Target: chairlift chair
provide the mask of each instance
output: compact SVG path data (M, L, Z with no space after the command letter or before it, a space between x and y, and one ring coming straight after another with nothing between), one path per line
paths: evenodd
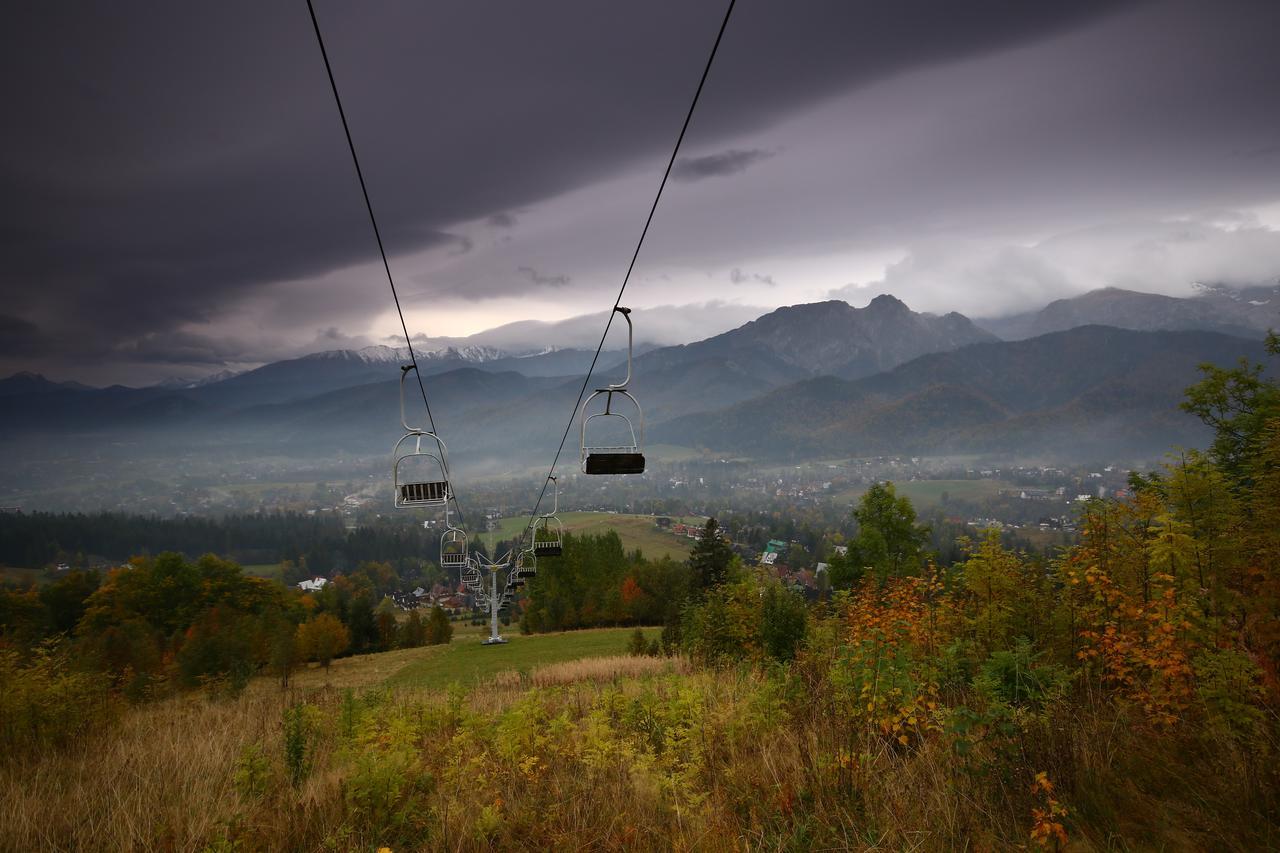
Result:
M561 556L563 549L563 525L556 515L558 511L558 484L556 476L550 476L554 489L554 501L552 511L539 517L532 526L532 553L535 557L544 556Z
M633 327L628 308L615 306L614 311L623 315L628 327L628 347L627 372L623 381L594 391L583 403L581 411L581 461L583 473L590 475L604 474L611 475L634 474L644 473L645 468L645 458L642 451L643 433L643 413L638 400L626 389L631 379L633 343ZM624 422L630 437L630 444L599 445L588 444L588 422L599 418L616 418ZM615 396L627 401L635 410L636 424L628 416L614 410ZM603 394L605 400L604 411L588 415L592 401ZM638 436L636 428L637 423L639 427Z
M529 578L536 576L536 550L532 549L523 550L517 557L512 572L511 576L522 584Z
M467 565L469 560L467 535L464 530L454 527L449 520L448 506L446 505L445 521L446 529L441 537L440 550L440 561L442 568L451 569L461 569Z
M460 578L462 583L474 592L481 588L482 578L480 570L476 563L468 558L461 571Z
M404 365L400 379L400 401L402 425L406 432L393 448L394 507L409 508L445 506L454 497L448 475L446 446L434 432L408 425L405 412L405 379L409 371L417 369L414 365Z

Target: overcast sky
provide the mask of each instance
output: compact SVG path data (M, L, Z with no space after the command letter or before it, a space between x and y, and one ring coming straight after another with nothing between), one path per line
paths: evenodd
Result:
M773 2L740 0L624 302L638 308L688 306L641 314L640 338L663 343L705 337L779 305L837 297L858 305L889 291L916 309L991 317L1107 285L1185 296L1195 281L1260 284L1280 276L1280 2L1189 2ZM11 10L0 36L0 79L7 115L0 141L0 376L25 368L59 379L140 383L240 367L320 349L394 342L397 323L304 2L28 3ZM611 305L725 7L718 2L340 2L317 0L318 13L413 333L456 338L513 321L594 315ZM599 333L578 322L556 345L583 344Z

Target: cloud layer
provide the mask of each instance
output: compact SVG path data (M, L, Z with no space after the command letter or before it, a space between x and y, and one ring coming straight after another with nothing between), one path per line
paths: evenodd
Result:
M918 308L1006 310L1067 292L1087 281L1131 282L1276 275L1267 220L1237 228L1224 221L1280 201L1280 117L1274 107L1280 68L1271 35L1280 29L1280 5L1260 1L1024 4L912 0L895 4L815 4L800 16L787 4L749 4L736 10L626 298L636 308L709 303L763 307L818 298L851 282L880 282ZM24 4L0 33L0 83L12 118L0 140L0 373L33 368L64 377L138 381L384 338L398 328L306 12L288 4L126 5L97 1L79 5ZM723 9L711 3L600 4L585 0L489 7L453 0L439 4L317 5L412 331L453 337L529 317L552 321L592 314L613 300ZM1192 222L1185 245L1157 230L1146 253L1132 223ZM663 320L684 329L678 311Z

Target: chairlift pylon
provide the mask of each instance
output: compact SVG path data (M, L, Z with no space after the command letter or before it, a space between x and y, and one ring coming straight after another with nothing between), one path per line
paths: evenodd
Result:
M643 413L638 400L626 389L631 379L633 347L633 327L629 308L615 306L614 311L623 315L628 327L628 350L626 375L622 382L597 389L584 401L581 411L581 462L583 473L590 475L615 475L644 473L645 459L642 448L643 438ZM620 418L626 425L630 438L630 444L600 445L588 444L588 423L598 418ZM635 409L636 424L627 416L614 410L614 395L627 400ZM593 400L602 395L606 398L604 411L588 415L589 408Z
M447 506L453 495L448 473L447 451L444 443L434 432L408 425L405 410L405 379L409 371L417 369L415 365L403 365L400 380L400 401L402 425L406 432L393 448L394 507L401 508Z

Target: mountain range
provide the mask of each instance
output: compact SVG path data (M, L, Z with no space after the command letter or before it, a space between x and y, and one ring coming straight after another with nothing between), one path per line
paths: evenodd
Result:
M1200 363L1227 365L1242 357L1265 360L1263 344L1212 332L1137 332L1102 326L1085 326L1020 341L976 344L948 353L931 354L855 382L827 376L790 385L734 407L675 418L654 431L656 441L676 442L734 455L795 459L899 453L1028 453L1067 458L1157 452L1174 444L1193 445L1205 438L1202 425L1177 409L1186 386L1195 380Z
M1141 331L1172 331L1193 330L1212 331L1244 337L1261 337L1271 328L1280 328L1280 284L1239 289L1201 284L1195 296L1184 298L1139 292L1111 287L1095 290L1076 297L1057 300L1037 311L978 321L982 327L1007 340L1017 340L1091 324L1106 325Z
M1240 357L1264 360L1260 336L1276 305L1264 291L1238 299L1208 292L1187 300L1108 290L1056 303L1003 326L985 320L986 330L960 314L934 315L913 312L897 298L882 294L861 310L837 300L780 308L724 333L694 343L649 349L635 357L632 388L644 407L650 441L761 459L793 459L890 453L991 452L1043 453L1061 458L1108 452L1158 453L1173 443L1194 444L1204 439L1199 424L1176 407L1201 362L1232 364ZM242 456L384 453L399 435L398 370L408 352L391 346L326 352L275 363L218 381L177 387L91 389L23 373L0 382L0 440L92 438L161 454L176 440L189 447L235 447ZM505 470L517 459L538 460L555 449L594 352L573 348L513 352L463 341L433 348L421 344L418 359L438 425L459 467L481 458ZM623 376L625 352L604 352L594 380L600 387ZM1108 326L1086 323L1044 333L1038 331L1103 312L1110 314ZM1173 325L1176 329L1152 331L1118 328L1125 324ZM1198 321L1210 328L1181 329Z

